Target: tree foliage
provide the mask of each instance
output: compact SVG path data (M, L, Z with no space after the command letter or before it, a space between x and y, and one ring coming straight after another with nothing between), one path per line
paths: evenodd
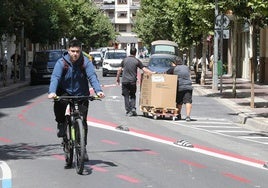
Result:
M135 25L135 30L138 35L146 44L150 44L153 40L162 39L167 39L176 41L181 47L186 47L201 41L203 35L209 35L214 33L215 5L215 1L207 0L167 0L163 1L159 0L141 0L141 8L138 13ZM268 19L268 3L264 0L240 0L236 1L230 0L218 0L219 8L219 12L225 13L227 10L231 10L241 19L249 21L252 25L254 23L261 27L267 25Z
M138 12L134 30L138 35L146 44L150 44L152 41L157 40L163 39L168 40L172 40L172 20L169 16L170 14L169 12L173 10L171 9L170 11L168 1L156 0L142 0L141 3L141 8Z
M85 0L71 1L73 0L68 1L64 0L65 6L67 9L72 24L67 35L70 38L74 37L78 38L83 41L84 45L91 47L98 47L107 45L109 41L115 38L115 34L113 26L109 19L90 1Z
M112 24L109 20L91 1L85 0L78 0L74 1L70 0L19 0L21 1L13 0L0 0L1 5L0 10L0 35L7 34L11 35L13 34L20 36L19 32L20 32L23 25L25 29L25 36L34 43L47 44L54 44L59 42L61 38L65 37L69 38L76 37L80 39L85 45L89 45L92 47L106 46L109 41L115 37L115 33Z

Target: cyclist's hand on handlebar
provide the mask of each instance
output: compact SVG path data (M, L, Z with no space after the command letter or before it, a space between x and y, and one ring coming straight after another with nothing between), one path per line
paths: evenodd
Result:
M56 93L49 93L48 96L49 99L55 99L57 97Z
M98 92L97 95L99 98L104 98L105 96L106 95L102 92Z

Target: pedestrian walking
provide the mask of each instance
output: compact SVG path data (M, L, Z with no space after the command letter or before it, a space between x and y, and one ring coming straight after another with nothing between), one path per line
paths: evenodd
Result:
M183 64L181 59L179 58L177 58L175 63L173 63L173 65L167 72L167 74L173 74L178 76L177 89L176 99L176 103L178 110L178 114L177 119L180 120L182 119L181 113L182 105L185 104L186 108L186 116L185 120L187 121L191 121L190 114L191 114L192 104L192 94L193 90L191 78L191 72L188 66Z
M131 47L129 56L123 59L117 73L116 81L119 86L120 82L120 76L122 72L122 79L121 83L122 91L122 95L124 96L124 100L126 113L127 116L137 116L136 109L136 101L137 81L137 74L138 68L142 70L146 73L152 74L153 72L148 69L143 65L141 61L136 58L137 49L135 47Z

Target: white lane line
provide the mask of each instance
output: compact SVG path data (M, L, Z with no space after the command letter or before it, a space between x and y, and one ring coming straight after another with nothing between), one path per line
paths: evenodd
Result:
M218 122L214 121L216 122L212 121L191 121L190 123L192 124L208 124L221 125L219 124L224 125L231 125L234 123L224 122ZM186 123L190 124L188 123L190 122L184 122ZM181 123L183 122L179 122L177 123Z
M136 132L128 131L122 131L115 128L115 127L99 123L93 122L88 121L88 125L91 126L95 127L109 130L138 137L154 141L161 143L166 144L183 149L188 150L195 152L200 153L214 157L231 161L242 164L262 169L267 170L262 163L263 162L254 162L258 160L248 160L242 158L244 157L234 157L230 155L226 155L207 150L200 148L193 147L193 148L184 147L177 145L174 144L174 142L160 138L155 137L157 136L152 136Z
M204 128L223 128L238 129L244 129L240 127L235 126L237 127L231 126L225 126L211 125L195 125L195 127Z
M11 176L11 171L9 167L6 162L2 161L0 161L0 167L2 170L2 180L1 178L2 182L2 188L10 188L12 187Z
M256 132L244 130L214 130L215 132L226 133L254 133Z
M256 136L238 136L242 138L247 138L260 139L268 139L268 137Z
M233 123L225 119L221 118L211 118L197 117L192 117L190 118L195 119L199 121L213 121L218 123L219 122L231 123Z

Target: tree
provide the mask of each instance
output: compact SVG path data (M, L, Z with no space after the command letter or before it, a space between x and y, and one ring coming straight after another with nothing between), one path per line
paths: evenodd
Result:
M63 5L64 4L67 11L70 16L70 20L72 24L69 29L69 31L66 36L70 38L76 37L83 42L84 46L89 47L98 47L102 45L107 45L109 41L115 38L115 34L113 26L109 19L90 1L84 0L73 1L71 0L62 0Z
M239 21L243 23L247 22L252 26L253 30L252 42L253 46L252 45L253 53L252 61L251 72L251 105L252 109L254 106L254 75L257 63L257 37L256 35L261 27L267 26L268 22L268 5L266 1L260 0L246 0L234 1L228 0L226 1L222 1L221 3L225 10L232 10L233 13L236 18L236 21ZM235 72L234 72L233 73L233 94L235 98L236 96L236 84L235 82L236 76ZM236 62L233 62L234 71L237 70L236 69Z
M65 8L58 1L54 0L42 0L42 1L34 3L33 4L34 15L32 16L33 21L32 25L28 26L26 29L26 37L30 39L33 43L39 43L42 45L54 44L54 43L58 42L60 37L62 37L64 32L68 31L68 28L70 24L69 17L69 16L65 10Z
M172 25L172 21L171 17L169 17L171 9L169 9L169 1L155 0L144 0L142 1L141 2L141 7L138 13L137 12L137 17L135 22L135 26L134 30L143 41L143 42L149 46L152 41L161 39L164 40L172 40L173 30Z

